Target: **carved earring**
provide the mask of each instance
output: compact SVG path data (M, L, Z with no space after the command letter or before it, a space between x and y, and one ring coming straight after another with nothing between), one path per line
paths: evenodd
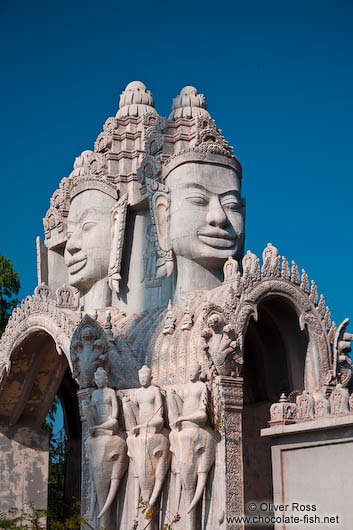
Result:
M120 291L121 269L126 221L127 214L128 192L121 197L112 211L111 222L111 249L108 273L108 280L110 288L117 293Z
M156 265L157 270L156 275L157 279L170 276L174 269L174 256L168 236L169 220L169 208L170 204L169 189L168 187L158 182L146 179L150 208L150 212L152 224L153 236L158 257Z

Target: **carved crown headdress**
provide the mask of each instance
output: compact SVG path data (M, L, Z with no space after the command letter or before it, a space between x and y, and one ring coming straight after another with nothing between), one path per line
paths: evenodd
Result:
M194 161L216 163L233 168L241 179L241 165L233 153L233 149L224 138L221 130L217 128L215 122L209 115L204 95L198 93L194 87L188 86L182 89L180 94L173 101L173 108L168 120L158 117L154 126L149 128L146 132L145 151L141 165L137 171L139 181L142 187L142 193L145 189L146 179L150 179L163 182L172 170L184 163Z
M155 215L155 202L159 195L163 194L168 202L169 189L165 185L165 181L173 169L185 163L194 162L219 164L233 169L241 180L241 164L233 153L233 149L224 138L221 130L217 128L215 122L208 113L204 95L198 93L194 87L188 86L182 89L180 94L173 101L172 111L168 120L159 116L155 118L155 123L146 130L145 151L141 164L137 171L141 194L148 194L152 224L153 238L158 256L157 267L157 277L169 276L173 269L173 255L171 249L162 249L159 243L158 238Z
M66 239L65 225L69 210L70 200L77 194L86 189L97 189L117 199L127 192L133 196L139 193L136 172L144 152L143 147L145 132L148 128L147 124L157 117L151 92L147 90L145 85L137 80L128 84L120 97L119 109L115 117L108 118L103 126L103 130L98 136L94 145L94 151L88 150L83 151L75 160L73 170L67 178L62 179L58 188L54 193L50 201L50 207L43 221L45 234L45 245L51 248L64 243Z

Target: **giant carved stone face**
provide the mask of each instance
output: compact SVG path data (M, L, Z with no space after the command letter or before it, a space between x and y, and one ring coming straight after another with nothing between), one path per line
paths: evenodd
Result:
M76 287L81 291L90 289L97 281L107 277L108 273L111 239L110 231L111 225L111 210L116 202L113 198L98 190L87 190L80 193L72 199L68 217L67 240L64 257L68 270L70 284Z
M174 169L167 177L166 183L170 189L171 197L169 223L169 241L175 255L197 262L204 266L217 268L221 267L226 259L231 256L236 256L241 252L244 238L244 222L242 205L240 195L240 181L235 171L231 168L215 164L189 162Z

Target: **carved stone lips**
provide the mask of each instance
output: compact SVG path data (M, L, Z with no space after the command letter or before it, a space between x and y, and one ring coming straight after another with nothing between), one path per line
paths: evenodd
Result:
M220 249L225 249L233 247L237 238L236 236L230 234L226 231L218 229L213 230L209 230L196 233L201 241L209 246Z
M82 257L78 259L73 259L69 260L67 265L69 269L69 273L71 274L75 274L81 270L85 266L87 261L87 257L85 255L82 259Z

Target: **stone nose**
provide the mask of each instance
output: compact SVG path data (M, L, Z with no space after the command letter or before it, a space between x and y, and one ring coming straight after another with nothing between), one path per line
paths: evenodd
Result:
M82 247L82 240L80 232L77 228L69 238L66 245L66 250L72 255L80 251Z
M224 228L228 223L228 219L224 210L221 204L218 196L214 196L209 200L208 211L206 218L206 220L210 225Z

